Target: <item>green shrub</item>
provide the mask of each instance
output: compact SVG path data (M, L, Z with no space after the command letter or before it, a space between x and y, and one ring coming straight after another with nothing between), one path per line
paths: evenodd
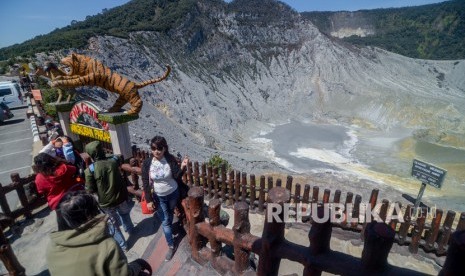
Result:
M42 103L44 107L45 112L49 115L55 118L57 117L56 109L52 106L48 105L51 103L55 103L57 100L59 95L58 90L59 89L53 88L41 88L42 96ZM63 92L62 101L67 98L68 94L66 90L62 90Z
M223 165L225 165L227 171L231 169L231 165L229 164L227 160L223 159L219 154L215 154L211 156L208 162L208 164L214 168L216 168L215 167L219 169L219 173L221 173L221 168L222 170Z

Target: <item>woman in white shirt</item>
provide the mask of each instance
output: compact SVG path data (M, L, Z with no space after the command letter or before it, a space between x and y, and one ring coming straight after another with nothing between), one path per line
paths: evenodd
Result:
M149 195L154 194L159 204L160 209L158 213L162 222L163 231L169 248L165 261L171 260L175 251L172 230L172 225L174 210L177 204L179 197L179 186L184 185L181 178L187 167L188 160L186 157L179 166L177 159L173 155L169 153L169 149L165 138L160 136L155 136L150 143L152 153L152 157L144 160L142 168L142 178L145 195ZM150 196L146 196L148 210L155 210L154 199Z

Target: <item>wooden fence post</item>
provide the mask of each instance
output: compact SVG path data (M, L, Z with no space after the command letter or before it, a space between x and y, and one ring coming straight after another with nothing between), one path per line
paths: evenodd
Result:
M228 185L227 181L226 172L226 164L222 164L221 171L221 193L222 204L226 204L227 197L226 196L228 188L227 185Z
M194 186L200 186L200 180L199 165L198 161L195 161L194 164L194 170L193 174L194 180Z
M276 256L276 249L284 240L284 232L285 228L283 207L284 203L288 203L290 199L290 192L282 187L276 187L269 191L268 192L268 200L267 211L265 217L265 223L262 236L262 246L260 252L260 257L258 266L257 275L278 275L281 258ZM282 221L276 221L275 216L271 215L273 207L277 208L277 216Z
M187 165L187 184L192 187L193 185L194 187L193 174L193 170L192 161L189 161Z
M14 276L25 275L25 268L20 264L11 247L11 246L5 236L4 237L3 229L0 228L0 258L8 272L8 275Z
M244 201L239 201L234 206L234 224L233 228L234 234L233 244L234 250L234 269L236 274L241 274L249 268L249 258L250 252L242 249L241 244L242 235L250 233L249 210L248 204Z
M208 215L209 213L209 223L212 228L216 226L220 225L220 211L221 203L219 199L215 198L210 201L209 204ZM210 244L212 257L216 257L220 256L221 250L221 242L219 242L215 239L213 238L209 238L209 242Z
M286 179L286 189L290 191L290 192L292 191L292 187L293 177L289 175L288 175Z
M436 212L435 216L432 221L431 224L431 228L429 232L427 239L426 237L425 249L426 251L430 251L434 250L434 244L438 236L439 232L440 225L443 213L442 209L437 209Z
M296 183L295 186L295 188L292 200L293 200L293 207L296 214L296 218L298 218L297 215L298 211L300 213L299 216L301 216L301 210L302 212L301 206L302 208L301 204L299 204L301 201L300 195L301 189L301 185L298 183Z
M203 188L196 186L190 188L188 193L189 203L188 207L189 209L189 240L192 250L192 256L194 260L200 263L204 262L201 260L199 252L202 246L202 239L196 228L196 223L202 222L204 221L204 217L202 209L203 208L204 198Z
M265 176L262 175L260 178L259 198L258 206L258 210L261 214L264 210L265 194Z
M133 170L132 169L131 176L131 180L133 184L134 188L134 190L138 190L140 189L139 184L139 177L137 173ZM131 158L129 162L131 168L136 167L138 167L139 163L137 159L133 158Z
M384 223L380 222L371 222L366 225L365 232L365 241L364 247L362 253L362 260L361 260L363 269L368 273L366 274L381 273L386 269L388 264L387 259L389 253L392 247L394 240L395 235L395 231L388 225Z
M328 219L321 223L316 222L315 219L312 219L312 225L310 230L308 236L310 242L309 253L312 255L316 255L328 252L330 249L330 241L332 232L332 228L331 223L328 216ZM324 218L325 208L329 208L328 205L322 204L318 204L318 207L315 209L312 208L312 212L317 211L317 214L311 214L313 215L317 215L318 218ZM312 267L305 267L303 274L306 275L321 275L322 271L316 269ZM312 204L317 204L316 202Z
M250 176L250 202L249 207L252 212L255 210L256 192L256 181L255 176L256 175L252 174Z
M465 257L465 230L457 231L452 235L449 247L447 251L447 255L446 260L442 269L439 274L439 276L458 275L465 275L465 267L464 263Z
M425 224L426 216L426 208L418 208L415 210L420 210L420 216L417 217L415 223L414 228L412 232L412 236L410 245L409 246L409 251L416 254L418 251L418 249L423 232Z
M458 231L465 230L465 212L462 212L460 215L459 221L457 225L456 231Z
M2 210L5 215L10 216L11 214L11 210L8 203L4 190L3 186L0 183L0 206Z
M230 206L234 204L234 172L232 169L229 173L228 180L228 198L227 205Z
M241 185L240 180L241 182L241 173L240 171L236 171L236 175L234 185L234 203L238 202L240 197L240 193Z
M213 179L214 193L214 198L221 198L223 193L220 188L219 185L218 176L219 178L219 171L217 167L215 167L214 169L213 167L213 171L212 175Z
M455 218L456 213L453 211L449 210L446 215L446 217L443 224L441 237L438 241L438 246L437 251L439 254L444 253L445 249L445 246L448 244L451 233L451 229Z
M344 221L341 222L341 226L344 227L348 226L347 225L349 216L352 217L352 210L351 205L352 207L353 194L352 192L348 192L346 195L345 207L344 214Z
M206 183L208 194L207 198L211 199L212 198L216 198L214 195L213 179L212 172L212 168L210 165L206 166L206 164L203 164L202 167L202 172L204 171L204 167L205 169L206 179L204 179L205 182L203 183Z
M247 173L243 172L242 171L241 178L241 201L246 202L247 196Z
M32 217L32 215L29 204L24 187L21 182L21 181L20 177L18 173L11 173L10 177L17 192L19 200L25 211L24 212L24 216L28 219Z
M411 204L407 205L403 220L405 221L400 225L398 233L399 239L399 244L402 245L407 242L406 241L407 237L411 224L410 225L411 219L411 214L413 207Z
M200 181L201 182L203 187L204 187L204 190L208 190L208 192L206 198L210 198L211 187L207 184L209 183L207 180L207 168L205 163L204 162L201 166Z

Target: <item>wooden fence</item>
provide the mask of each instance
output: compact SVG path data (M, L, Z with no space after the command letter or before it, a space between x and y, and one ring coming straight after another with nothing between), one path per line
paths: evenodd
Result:
M281 260L286 259L300 263L304 266L303 275L320 275L323 271L338 275L425 275L419 272L394 266L388 264L387 259L395 238L395 232L390 225L381 222L371 222L366 225L363 233L364 247L360 259L347 254L330 250L330 243L332 226L329 220L322 222L313 222L308 236L310 246L305 246L293 243L285 239L284 234L285 226L283 212L278 214L280 220L276 219L269 221L266 215L262 238L250 234L249 205L243 201L239 201L234 204L234 225L232 230L220 225L220 214L221 202L219 198L210 199L208 210L208 223L205 219L203 210L205 190L201 185L189 189L188 198L183 201L188 223L188 236L192 251L192 258L202 264L210 262L213 267L222 274L230 272L240 276L251 270L250 261L251 252L258 254L259 258L256 275L278 275ZM462 263L465 253L465 231L458 231L454 233L445 264L439 275L465 275L465 268ZM267 203L282 206L290 202L291 196L290 191L283 187L274 187L268 193ZM232 246L234 251L234 261L221 254L223 243ZM317 212L321 216L324 210L318 207ZM208 241L210 248L205 246ZM330 198L325 197L324 202Z
M344 209L344 218L358 218L361 212L362 200L361 196L347 191L344 201L340 190L332 191L328 189L320 191L320 187L308 184L302 185L298 183L294 184L292 176L287 176L285 183L280 179L274 179L270 176L261 176L257 178L252 173L249 177L246 173L232 170L228 172L226 168L213 168L208 165L196 162L188 164L187 172L183 177L185 183L192 187L202 187L205 192L205 199L219 199L224 206L232 206L239 201L247 203L251 212L265 213L269 192L274 187L284 187L290 194L290 202L296 210L300 204L304 205L320 203L341 203L345 206L353 206L352 210ZM446 256L450 236L453 231L465 230L465 212L461 213L457 220L455 211L445 211L438 209L432 211L422 208L417 211L418 215L411 216L414 212L412 204L402 207L402 214L396 214L396 209L390 208L390 202L384 199L380 202L379 218L386 223L395 231L394 241L400 245L408 246L411 253L417 253L419 248L426 252L432 252L439 256ZM123 170L131 175L131 182L137 185L131 188L133 193L140 195L139 185L140 165L144 159L150 155L146 152L136 150L129 164L123 164ZM339 227L343 229L362 233L366 226L365 222L353 222L347 219L337 223L332 223L332 227ZM376 188L371 194L367 208L373 209L377 205L379 192ZM389 220L393 215L403 216L404 223L396 219ZM312 222L311 217L304 216L302 220ZM458 220L455 229L453 229L454 221ZM401 203L395 202L399 207ZM333 200L329 201L332 194Z
M33 210L47 203L46 198L42 195L38 195L35 184L35 174L32 174L26 177L21 178L18 173L14 173L10 175L12 182L4 187L0 182L0 206L4 215L14 220L21 216L25 216L27 218L31 218ZM21 207L16 209L12 209L9 205L7 198L7 194L12 192L16 192L20 203ZM4 227L10 225L2 225Z
M7 239L4 235L3 230L7 227L11 227L15 222L18 217L23 216L26 218L31 218L33 210L42 206L48 202L45 197L38 194L35 185L35 173L23 178L21 178L17 172L10 175L12 183L5 186L0 185L0 206L3 213L0 220L0 259L10 275L25 275L25 269L18 261ZM10 207L7 198L7 194L15 191L22 206L20 208L14 209Z

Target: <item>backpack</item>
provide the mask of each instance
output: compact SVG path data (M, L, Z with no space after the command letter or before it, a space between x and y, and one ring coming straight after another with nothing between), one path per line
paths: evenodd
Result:
M93 176L95 170L94 166L94 162L89 165L89 170ZM120 158L117 156L113 155L109 158L116 160L114 161L117 161L118 166L120 166ZM84 163L84 159L83 161L81 157L81 159ZM85 167L85 162L84 164L84 169Z

